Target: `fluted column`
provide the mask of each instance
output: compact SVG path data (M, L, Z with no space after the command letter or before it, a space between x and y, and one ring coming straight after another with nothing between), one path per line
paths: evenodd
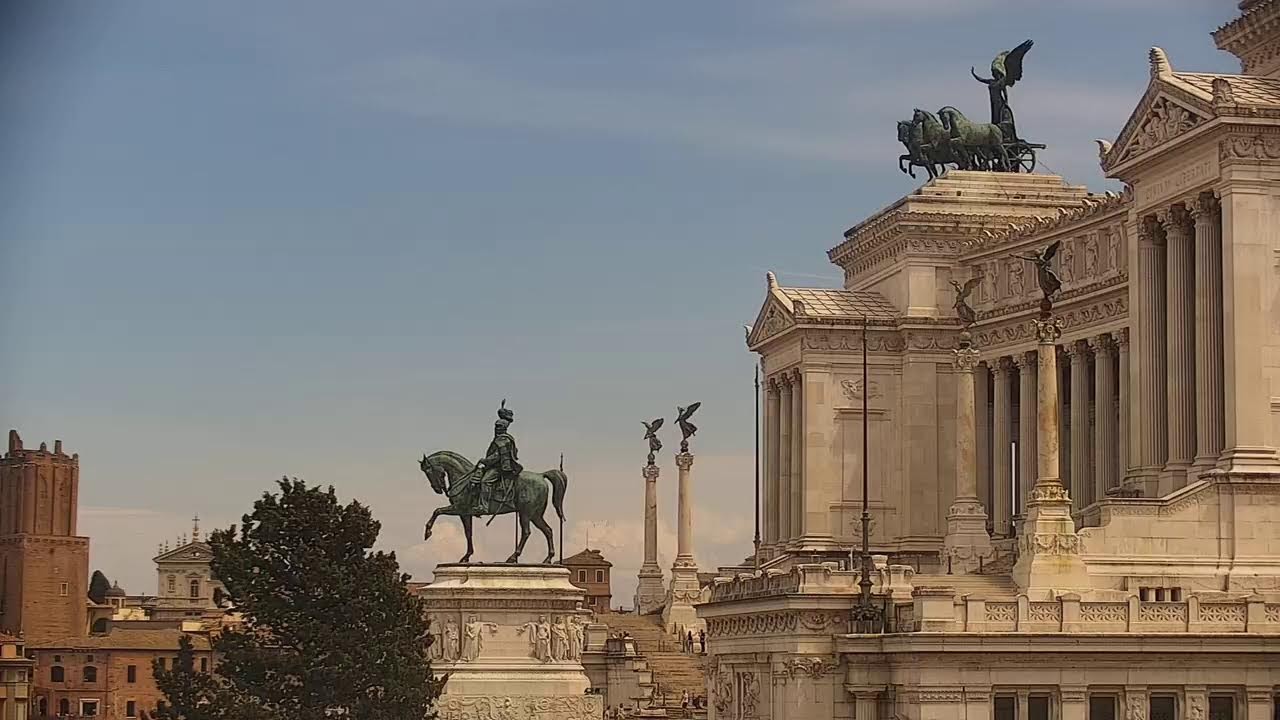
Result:
M778 542L779 524L779 477L780 443L778 434L779 428L780 396L778 385L774 378L769 378L766 385L765 437L766 441L764 510L765 524L765 545L771 549Z
M1212 194L1204 193L1188 206L1194 219L1195 244L1195 372L1197 396L1196 405L1196 450L1192 471L1197 474L1214 467L1223 448L1224 424L1222 267L1221 246L1221 217L1217 201Z
M778 494L779 534L778 543L785 544L793 538L791 503L792 491L791 467L792 443L792 387L789 375L785 373L777 378L779 385L779 417L778 421L779 453L779 490Z
M978 498L975 409L974 370L977 365L978 351L972 347L970 334L967 330L961 333L960 346L955 351L956 413L956 440L954 500L946 513L947 532L943 542L951 572L974 572L980 568L984 560L991 555L991 541L986 529L986 512Z
M637 613L644 614L661 607L665 593L663 581L663 572L658 564L657 532L658 520L658 508L656 483L661 472L656 464L646 464L641 471L645 482L644 535L644 555L643 562L638 572L638 581L634 600Z
M1118 445L1117 485L1134 465L1130 439L1131 425L1130 412L1130 367L1129 334L1128 328L1123 328L1113 335L1118 359L1118 388L1117 392L1118 428Z
M1093 472L1094 484L1088 501L1094 502L1104 499L1108 490L1116 486L1116 472L1118 468L1116 438L1117 415L1116 402L1116 383L1114 359L1115 345L1110 335L1103 334L1090 339L1090 345L1094 358L1094 402L1096 418L1095 427Z
M975 423L976 484L978 498L984 507L990 507L991 499L991 417L989 403L990 372L987 363L981 363L974 369Z
M994 531L997 536L1009 536L1011 531L1012 501L1012 466L1011 451L1013 418L1012 410L1011 374L1013 367L1011 358L1001 356L996 363L993 375L994 388L993 431L994 438L992 454L993 478L993 507L992 516Z
M1073 510L1078 510L1084 506L1092 480L1090 449L1089 408L1088 346L1083 340L1067 344L1067 352L1070 359L1071 379L1070 393L1071 401L1070 412L1071 434L1071 479L1069 489Z
M805 489L804 460L805 428L804 423L805 401L803 389L803 377L798 370L792 372L791 463L791 527L793 537L798 538L807 531L805 524Z
M1166 362L1165 267L1164 249L1158 229L1152 220L1145 219L1138 224L1138 270L1130 281L1138 283L1138 306L1133 328L1136 332L1134 352L1138 367L1135 375L1138 381L1137 396L1130 409L1138 416L1138 464L1133 473L1135 483L1143 489L1155 491L1156 478L1166 459L1167 437L1168 399L1166 389L1167 366Z
M686 451L675 456L678 469L677 509L678 524L677 529L677 556L675 560L675 565L690 565L694 563L693 552L692 527L691 468L695 457Z
M1015 513L1020 516L1025 514L1027 503L1037 475L1037 405L1036 401L1037 367L1037 356L1033 351L1014 356L1013 361L1018 368L1019 384L1019 420L1017 493Z
M1196 398L1194 312L1194 246L1189 231L1190 220L1181 206L1175 206L1169 210L1159 212L1158 217L1166 232L1166 287L1167 329L1166 333L1168 417L1168 455L1164 469L1172 484L1161 489L1170 490L1185 485L1187 472L1194 457L1196 446L1195 422L1196 416Z

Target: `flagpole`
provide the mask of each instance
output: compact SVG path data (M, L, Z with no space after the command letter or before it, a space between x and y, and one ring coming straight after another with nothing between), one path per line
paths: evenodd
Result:
M754 553L755 569L758 570L760 565L760 437L760 390L759 367L757 363L754 373L755 417L754 505L754 517L755 521L754 540Z

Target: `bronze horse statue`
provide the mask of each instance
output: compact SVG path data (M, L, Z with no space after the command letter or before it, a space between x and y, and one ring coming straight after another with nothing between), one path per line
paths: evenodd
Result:
M421 459L420 467L435 492L447 496L451 504L434 510L425 527L424 540L431 537L433 524L440 515L458 515L464 530L467 544L466 553L458 562L469 563L473 552L473 519L485 515L493 516L514 513L518 516L520 535L514 551L506 562L516 564L530 535L530 522L546 536L548 551L544 564L554 563L555 545L551 528L544 518L549 496L561 523L564 519L563 505L568 479L562 469L552 469L544 472L522 471L507 492L496 493L487 512L477 512L478 484L474 464L462 455L451 451L438 451Z

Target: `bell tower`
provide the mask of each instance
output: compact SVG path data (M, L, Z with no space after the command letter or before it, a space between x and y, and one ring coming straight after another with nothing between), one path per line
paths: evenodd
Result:
M16 430L10 430L6 454L0 460L0 631L22 634L26 642L39 642L87 633L88 538L77 536L79 456L64 453L59 439L51 452L43 442L37 450L26 449Z

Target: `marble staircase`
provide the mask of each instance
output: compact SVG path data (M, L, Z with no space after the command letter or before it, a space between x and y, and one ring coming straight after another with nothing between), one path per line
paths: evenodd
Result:
M609 633L627 632L635 639L638 651L644 656L655 681L666 698L669 707L672 703L678 708L681 693L687 689L692 695L705 695L706 691L703 670L703 656L682 653L679 638L665 632L660 615L643 615L611 613L597 616L598 621L607 625Z

